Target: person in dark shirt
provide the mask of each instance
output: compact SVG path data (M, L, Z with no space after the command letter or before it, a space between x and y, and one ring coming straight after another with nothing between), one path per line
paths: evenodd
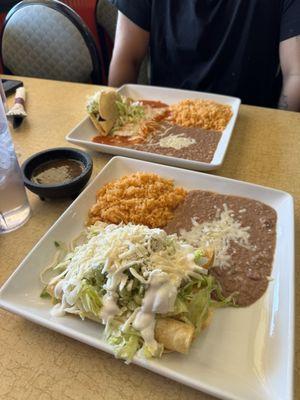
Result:
M109 74L109 85L114 86L136 82L140 65L149 48L151 64L151 84L155 85L218 93L240 97L244 103L254 105L300 111L300 0L109 0L119 9L115 44Z

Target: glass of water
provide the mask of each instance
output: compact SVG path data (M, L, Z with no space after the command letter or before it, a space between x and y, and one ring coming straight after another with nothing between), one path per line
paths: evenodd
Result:
M10 133L5 111L5 97L1 81L0 81L0 156L0 234L8 232L18 228L26 222L30 215L30 208L24 186L22 175L15 152L14 147Z

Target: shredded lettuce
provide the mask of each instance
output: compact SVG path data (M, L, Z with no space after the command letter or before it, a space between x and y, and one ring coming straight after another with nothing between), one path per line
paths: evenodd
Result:
M122 97L120 101L116 101L116 103L119 115L114 127L113 130L114 131L120 128L128 123L136 123L143 119L145 115L145 111L143 106L138 104L137 102L132 102L127 100L129 99Z
M180 289L178 296L185 305L187 310L184 316L183 320L188 321L193 324L197 333L201 332L201 327L208 317L210 309L234 305L234 295L226 298L222 295L220 285L212 275L201 276L201 278L192 280Z
M140 349L138 354L144 358L149 359L153 357L159 358L162 356L164 349L163 345L159 344L157 345L159 346L151 346L144 343L144 344L141 349Z
M99 115L99 105L100 91L99 91L94 94L94 95L89 97L87 102L86 107L88 113L94 115L94 117L98 119Z
M203 250L199 249L197 249L194 254L195 255L194 260L196 264L201 265L201 261L204 255L204 254Z
M197 334L200 332L204 321L208 318L209 309L211 304L210 303L211 287L207 286L207 287L199 290L195 292L187 306L188 310L187 318L194 326Z
M131 328L130 331L124 332L120 331L120 330L112 332L108 335L107 342L114 347L114 353L117 358L123 359L130 363L134 356L141 347L142 343L142 340L138 332Z
M89 284L85 281L82 285L78 297L82 304L84 310L93 314L94 316L99 317L102 306L102 297L99 292L99 291L96 287Z
M50 294L48 293L47 286L45 287L44 288L40 294L40 297L43 298L51 298Z
M167 314L168 317L174 317L180 320L183 317L188 313L188 309L186 301L182 298L180 294L178 294L176 299L174 307L174 311ZM184 317L183 319L185 319Z

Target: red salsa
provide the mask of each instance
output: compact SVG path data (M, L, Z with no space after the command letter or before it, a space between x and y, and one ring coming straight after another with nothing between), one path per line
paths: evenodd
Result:
M139 100L137 101L143 105L148 105L153 108L161 108L168 107L168 105L160 101L150 100Z
M111 136L112 135L104 136L99 136L101 135L93 137L92 141L96 143L99 143L109 145L124 145L137 144L141 142L141 139L132 140L130 137L126 136L117 136L119 135Z

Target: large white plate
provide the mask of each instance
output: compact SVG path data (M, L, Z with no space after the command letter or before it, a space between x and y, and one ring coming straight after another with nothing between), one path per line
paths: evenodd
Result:
M98 132L88 116L75 127L65 138L70 142L83 147L101 152L141 159L148 161L156 162L188 169L201 170L199 171L218 169L222 164L227 150L238 113L239 107L241 102L238 98L208 93L167 88L150 86L136 85L131 84L122 86L118 91L123 95L136 99L160 100L170 105L184 99L195 99L199 98L213 100L217 102L230 105L233 111L233 115L229 123L223 133L219 142L212 161L208 163L184 159L146 152L123 147L101 144L92 142L92 138L98 134Z
M294 246L293 201L289 194L260 186L196 172L120 157L114 157L95 179L72 204L33 249L10 278L3 286L0 292L0 306L44 326L69 336L105 351L111 352L111 347L105 343L102 337L102 325L89 321L82 321L71 316L57 318L50 316L50 302L40 298L41 285L39 281L39 273L52 259L55 252L54 240L64 241L76 237L83 228L88 209L94 202L97 189L112 180L136 171L150 171L175 180L176 184L191 189L200 189L216 191L221 193L245 196L264 202L274 208L278 214L277 242L271 282L265 295L252 306L245 308L227 308L216 311L212 323L194 343L189 355L167 354L160 360L146 361L135 358L134 362L148 369L198 389L225 399L254 400L292 400L294 313Z

